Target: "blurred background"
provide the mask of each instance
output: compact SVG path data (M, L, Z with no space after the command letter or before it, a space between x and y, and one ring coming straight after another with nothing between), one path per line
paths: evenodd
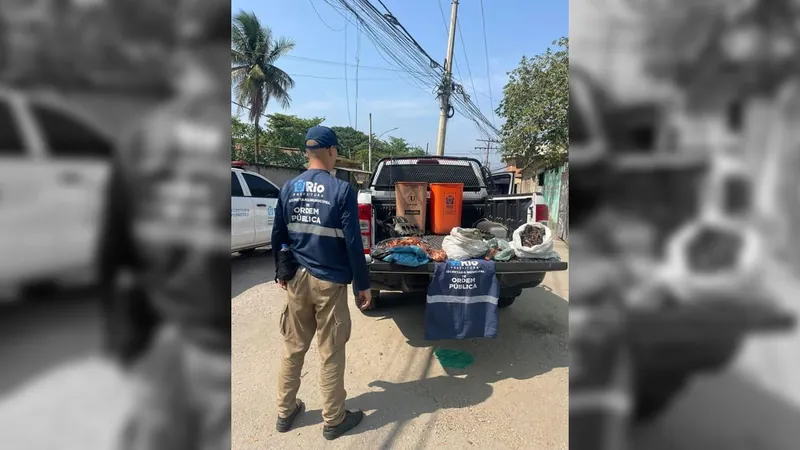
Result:
M800 310L800 240L796 239L800 215L800 186L795 178L800 168L798 56L800 51L800 2L792 0L570 0L570 169L572 292L570 311L570 448L702 449L715 448L797 449L800 418L800 334L794 322Z
M169 98L174 14L178 3L149 0L3 0L0 4L0 256L0 413L0 448L109 448L128 398L120 374L100 356L103 326L97 289L96 239L110 163L120 139L145 113Z

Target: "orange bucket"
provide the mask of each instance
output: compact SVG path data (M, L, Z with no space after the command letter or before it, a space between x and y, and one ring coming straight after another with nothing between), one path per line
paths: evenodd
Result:
M464 185L461 183L432 183L430 186L430 224L432 233L439 235L449 234L452 228L460 226L462 217L463 189Z

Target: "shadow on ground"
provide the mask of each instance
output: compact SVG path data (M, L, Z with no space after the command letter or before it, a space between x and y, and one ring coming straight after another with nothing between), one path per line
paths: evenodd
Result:
M466 408L483 403L491 397L494 391L493 383L507 379L528 380L558 367L567 366L568 302L547 290L539 288L525 291L513 306L500 312L500 328L498 339L473 339L461 341L424 341L424 318L425 296L418 295L382 293L375 310L366 313L378 320L393 320L405 337L408 345L419 348L429 348L423 373L428 373L433 364L439 364L432 351L435 346L468 352L475 357L474 364L463 370L445 370L446 375L398 383L379 380L371 383L370 387L379 389L347 400L348 407L369 412L362 425L352 432L358 434L390 426L388 434L376 448L392 448L404 424L414 419L446 409ZM297 427L317 426L322 423L321 410L311 410L298 418ZM421 448L427 437L421 436L416 448Z
M18 303L0 306L0 360L2 364L0 371L0 397L10 394L19 386L57 366L90 355L100 353L102 346L102 314L97 292L93 289L57 290L36 293Z
M733 450L742 449L754 449L773 450L797 448L800 436L800 405L789 403L782 397L766 390L744 375L732 370L720 374L698 378L663 417L651 424L634 430L631 448L647 450L677 449L698 450L724 448Z
M273 255L271 249L258 249L250 254L242 254L236 253L231 255L231 298L235 298L242 293L255 286L265 283L274 282L275 276L275 268Z
M408 344L414 347L434 347L451 349L470 353L475 359L473 365L464 370L446 369L449 375L465 374L469 380L485 383L492 383L506 379L524 380L533 378L558 367L568 367L568 302L547 289L539 288L525 290L512 306L499 311L499 329L497 339L480 339L433 341L424 341L424 318L425 294L408 294L382 293L374 309L366 314L381 320L393 320L406 338Z
M364 393L347 401L348 408L372 412L366 417L363 424L348 434L357 434L380 429L390 424L401 423L444 409L466 408L482 403L492 395L493 389L490 385L467 378L443 376L399 383L377 380L368 385L381 390ZM297 428L322 424L321 410L310 410L297 420Z

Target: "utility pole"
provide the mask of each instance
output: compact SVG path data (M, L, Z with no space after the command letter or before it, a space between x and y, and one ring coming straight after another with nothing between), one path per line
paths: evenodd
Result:
M452 89L452 76L453 58L457 16L458 0L452 0L451 17L450 21L448 45L444 68L445 72L439 94L440 106L440 115L437 145L437 156L443 156L446 138L446 128L451 109L450 100L450 96Z
M426 142L426 149L425 153L427 157L429 154L429 142Z
M483 147L475 147L476 150L481 150L485 151L484 166L489 168L489 159L490 151L495 150L499 150L499 147L491 147L493 143L499 144L501 142L496 140L491 139L485 140L487 139L478 139L479 142L485 142L487 146Z
M369 113L369 123L368 146L368 170L371 171L372 157L372 115L373 114Z

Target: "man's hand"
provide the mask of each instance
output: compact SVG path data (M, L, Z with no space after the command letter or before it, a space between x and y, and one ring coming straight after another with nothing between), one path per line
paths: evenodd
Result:
M277 280L277 283L283 290L287 290L287 282L282 280Z
M362 291L359 291L357 295L357 303L361 311L367 310L372 308L372 298L370 290L366 290Z

